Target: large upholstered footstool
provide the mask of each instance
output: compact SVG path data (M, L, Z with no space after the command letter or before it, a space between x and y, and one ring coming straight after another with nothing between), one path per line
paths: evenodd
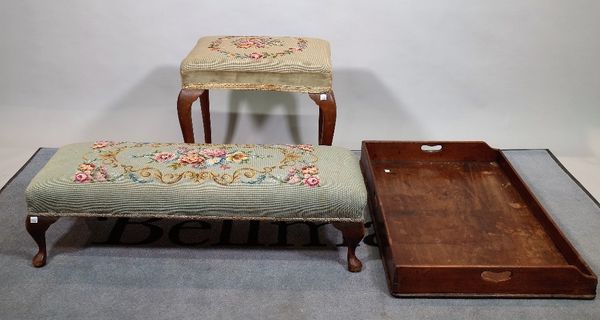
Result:
M191 107L194 101L200 99L204 130L205 143L211 143L211 129L209 105L209 89L265 90L308 93L310 97L319 107L319 144L331 146L334 133L336 117L336 103L332 88L332 72L329 43L320 39L300 37L234 36L212 36L200 38L193 49L183 61L180 68L182 85L177 104L179 119L185 143L194 142L194 138L191 114Z
M355 272L361 270L361 263L355 255L355 248L364 236L363 214L366 204L366 192L358 162L350 151L338 147L302 145L227 145L117 142L100 141L93 143L74 144L61 147L31 182L26 191L26 197L29 214L26 220L26 227L40 249L33 259L33 266L40 267L46 264L45 232L50 225L62 216L85 217L175 218L188 219L307 221L330 222L341 231L348 248L348 269Z

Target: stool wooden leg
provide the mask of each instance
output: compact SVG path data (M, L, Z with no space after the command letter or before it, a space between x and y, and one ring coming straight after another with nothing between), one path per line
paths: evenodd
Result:
M324 145L331 145L332 143L335 128L336 118L336 104L334 95L333 91L326 93L309 93L310 98L318 105L319 109L319 144ZM322 94L324 99L322 101Z
M318 122L319 120L318 129L318 134L319 144L322 136L323 124L323 113L320 107L319 109L319 117Z
M200 96L200 101L203 124L205 143L211 143L212 139L211 138L211 124L209 104L209 90L204 90Z
M177 108L179 120L184 142L189 143L195 143L192 120L191 111L192 104L202 95L205 90L182 89L178 97L177 104Z
M32 260L33 267L42 267L46 264L47 258L46 243L45 234L50 225L54 223L59 217L52 217L38 216L28 215L26 219L26 229L32 237L38 246L38 252Z
M343 223L332 223L333 226L341 231L344 239L344 243L347 245L348 249L347 253L348 269L351 272L360 272L362 268L362 262L357 258L355 254L355 250L358 245L364 237L364 227L362 223Z

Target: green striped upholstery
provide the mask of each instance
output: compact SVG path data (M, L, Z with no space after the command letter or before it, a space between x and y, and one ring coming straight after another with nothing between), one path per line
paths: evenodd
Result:
M358 162L350 151L339 147L302 145L225 145L115 142L100 141L93 143L74 144L61 147L31 182L26 191L27 207L31 214L56 216L178 217L228 219L309 220L328 221L363 221L363 211L366 205L366 192Z

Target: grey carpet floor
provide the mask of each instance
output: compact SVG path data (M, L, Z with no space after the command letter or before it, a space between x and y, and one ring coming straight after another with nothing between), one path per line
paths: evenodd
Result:
M29 181L56 150L42 148L21 172L0 193L0 319L600 319L600 300L468 299L397 299L389 295L382 264L371 228L357 253L364 263L364 271L355 274L345 271L345 249L340 247L341 237L330 225L232 223L98 219L61 219L48 230L49 261L47 267L35 269L29 263L37 247L23 228L26 209L23 193ZM567 236L595 271L600 271L600 210L597 204L564 172L546 150L518 151L505 151L517 169L525 178Z

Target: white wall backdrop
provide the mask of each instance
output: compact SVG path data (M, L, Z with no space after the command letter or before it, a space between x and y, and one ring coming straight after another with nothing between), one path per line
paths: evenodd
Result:
M378 1L318 0L288 1L201 1L63 0L43 1L0 1L0 149L19 150L97 139L181 141L175 106L179 85L178 65L200 36L218 34L306 35L330 40L334 69L334 87L338 104L338 123L333 144L358 149L363 139L483 140L498 148L549 148L574 169L578 178L600 177L600 0L453 0L384 0ZM260 143L299 142L316 143L317 108L302 94L212 91L213 141ZM197 116L196 137L201 142L201 127Z

